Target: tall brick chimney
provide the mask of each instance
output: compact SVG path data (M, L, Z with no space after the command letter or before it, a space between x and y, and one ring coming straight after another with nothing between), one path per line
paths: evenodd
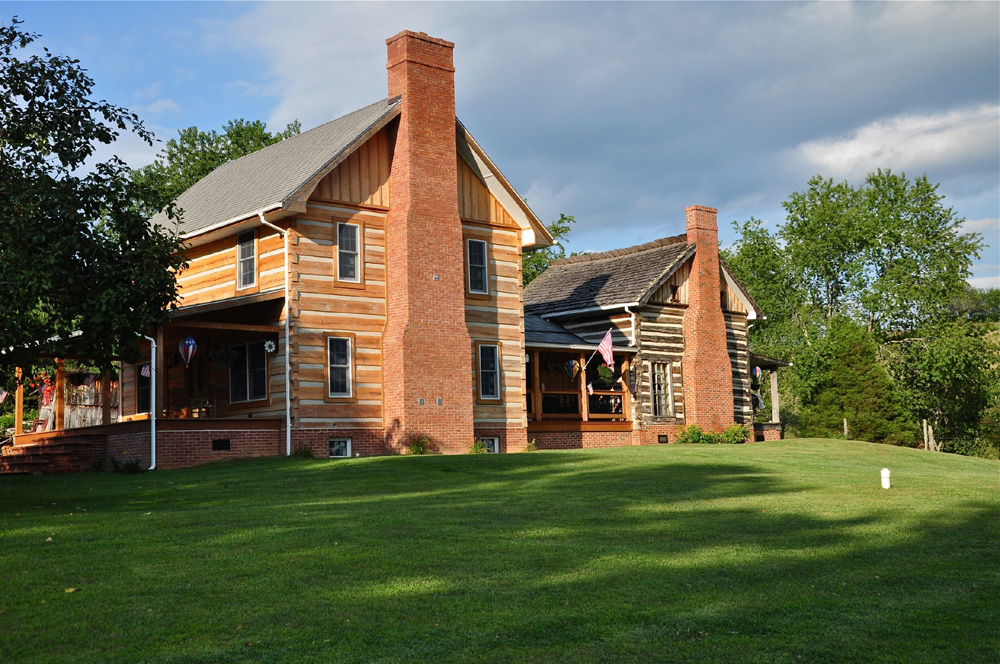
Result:
M728 353L726 327L721 304L720 265L718 246L717 209L699 206L686 207L686 230L688 243L697 245L688 283L688 308L684 315L685 345L683 361L685 423L696 424L706 430L718 431L733 424L734 414L732 364Z
M456 126L453 55L453 43L405 30L387 40L388 96L401 96L402 106L392 160L390 180L391 205L386 224L387 321L383 339L383 408L387 439L398 449L417 436L426 436L437 450L445 452L467 452L473 441L472 343L465 322L464 295L464 253L462 229L458 209Z

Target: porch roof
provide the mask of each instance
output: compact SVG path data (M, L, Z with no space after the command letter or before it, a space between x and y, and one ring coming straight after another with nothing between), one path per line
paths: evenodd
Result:
M525 344L527 348L538 348L595 351L599 345L587 341L554 322L526 312L524 316L525 336ZM613 348L614 352L625 353L635 353L637 349L618 346Z

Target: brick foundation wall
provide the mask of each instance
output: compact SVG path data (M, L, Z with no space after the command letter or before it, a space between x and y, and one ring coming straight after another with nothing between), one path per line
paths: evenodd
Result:
M351 455L360 457L405 453L408 449L400 445L394 439L386 437L380 429L371 429L358 428L354 429L301 429L293 430L292 437L292 450L307 446L312 452L314 457L321 458L329 458L329 443L331 438L351 438Z
M499 440L499 449L500 453L524 452L528 440L527 429L521 428L475 427L475 438L490 437L497 437Z
M535 439L537 448L553 450L564 449L582 449L619 447L632 445L632 432L626 431L594 432L579 432L567 431L565 432L543 432L529 433L530 438Z

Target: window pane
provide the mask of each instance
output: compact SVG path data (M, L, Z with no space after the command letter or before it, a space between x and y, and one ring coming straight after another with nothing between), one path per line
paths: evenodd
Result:
M251 232L238 235L237 268L238 288L242 288L254 285L256 276L254 234Z
M479 293L488 293L487 272L486 242L475 240L469 240L467 244L468 248L469 282L469 288L470 292Z
M230 402L239 402L246 401L248 397L247 390L247 347L244 345L233 347L235 354L235 358L233 362L230 366Z
M498 350L496 346L488 345L480 345L479 350L480 378L480 394L483 399L494 399L499 398L499 393Z
M351 354L350 339L344 338L328 338L329 368L329 396L351 396L352 392L351 379Z
M252 400L257 399L265 399L267 396L267 384L266 353L263 342L258 342L247 346L248 359L249 384L249 393L248 398Z
M359 253L358 226L347 224L338 224L338 279L349 281L358 281L358 259Z

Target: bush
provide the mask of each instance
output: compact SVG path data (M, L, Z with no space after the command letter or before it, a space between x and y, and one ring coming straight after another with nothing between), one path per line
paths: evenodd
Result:
M535 439L531 439L526 445L525 450L526 452L530 452L537 451L537 445Z
M120 461L115 457L111 457L110 461L112 472L127 474L134 474L142 472L143 468L141 467L139 458L134 456Z
M476 439L472 445L469 453L476 454L483 454L487 453L487 447L485 442L480 439Z
M306 445L302 445L295 448L290 456L301 458L313 458L314 456L312 448Z
M751 427L747 425L733 424L722 433L722 442L728 444L744 444L751 436Z
M425 437L421 437L412 441L409 446L409 454L414 455L423 455L430 454L431 452L429 439Z

